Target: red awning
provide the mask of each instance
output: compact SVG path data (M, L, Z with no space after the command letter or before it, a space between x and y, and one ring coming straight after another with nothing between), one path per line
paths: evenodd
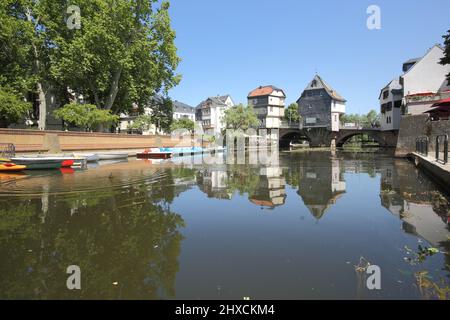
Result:
M432 108L435 107L446 106L450 106L450 98L446 98L448 99L443 99L435 103L431 106Z
M427 111L425 113L445 112L450 112L450 101L449 104L445 105L434 105Z

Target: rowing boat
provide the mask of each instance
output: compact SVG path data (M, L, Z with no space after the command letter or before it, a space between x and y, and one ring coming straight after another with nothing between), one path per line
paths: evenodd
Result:
M128 153L98 153L99 160L110 160L127 159L128 157Z
M78 153L74 153L74 156L77 157L86 158L87 163L98 162L100 159L99 155L95 153L87 154Z
M22 165L26 166L26 170L39 170L56 169L60 169L62 166L62 160L58 158L53 158L33 157L16 157L11 159L12 162L18 165Z

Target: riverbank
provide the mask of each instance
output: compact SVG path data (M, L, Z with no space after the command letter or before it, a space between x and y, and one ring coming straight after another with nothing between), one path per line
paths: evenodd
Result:
M450 190L450 164L444 164L437 161L432 157L419 154L414 152L409 155L409 158L413 160L416 166L422 169L434 180L447 190Z
M44 153L94 152L117 151L127 151L134 154L147 148L158 147L189 147L194 144L194 140L190 137L173 137L169 135L154 135L150 136L104 133L73 132L46 130L47 131L15 129L0 129L0 143L7 144L9 143L14 144L17 154ZM197 145L201 145L202 141L196 141ZM204 146L208 142L203 142Z

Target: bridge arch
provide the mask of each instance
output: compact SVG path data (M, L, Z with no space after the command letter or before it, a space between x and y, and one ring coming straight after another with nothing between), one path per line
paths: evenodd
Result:
M356 136L361 135L367 135L379 144L379 146L383 146L385 145L385 141L380 137L380 133L377 129L377 131L371 130L353 130L349 132L343 132L341 131L339 135L336 138L336 147L343 147L343 146L347 141Z
M289 147L291 142L294 141L306 141L310 142L309 138L300 130L298 129L293 129L295 130L280 131L279 142L280 147L283 148L287 148Z

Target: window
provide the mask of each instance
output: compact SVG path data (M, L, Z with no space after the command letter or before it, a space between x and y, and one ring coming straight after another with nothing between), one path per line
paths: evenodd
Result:
M387 99L389 96L389 90L385 90L383 93L383 99Z
M337 115L334 115L334 121L337 122L338 120L337 119Z
M386 119L386 123L388 124L392 123L391 115L390 117L389 115Z

